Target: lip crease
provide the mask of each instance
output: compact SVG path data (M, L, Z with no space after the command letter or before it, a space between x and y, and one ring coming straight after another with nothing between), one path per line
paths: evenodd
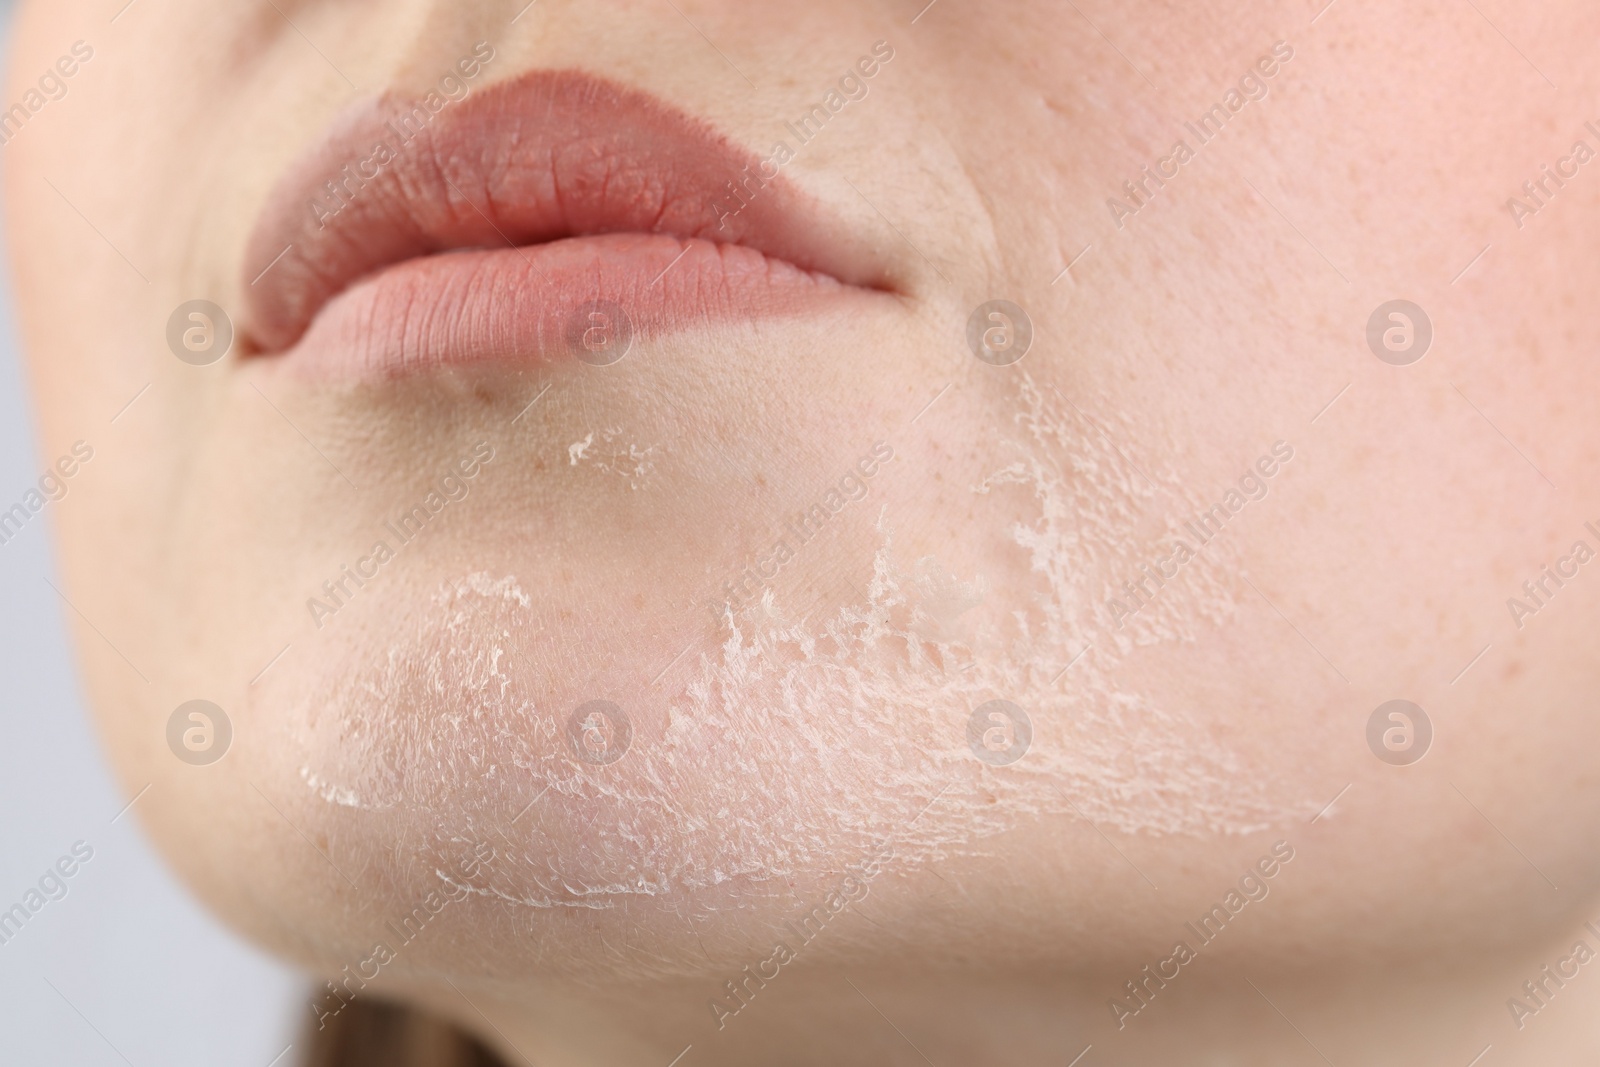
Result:
M340 375L393 374L444 364L551 359L570 354L596 306L624 319L633 336L648 336L701 324L815 313L840 300L878 299L900 290L887 256L745 151L707 125L647 94L579 71L535 71L477 91L424 123L402 143L400 120L416 103L390 94L357 105L295 162L271 194L246 249L245 351L289 358L303 369ZM379 144L391 146L393 158L375 165Z

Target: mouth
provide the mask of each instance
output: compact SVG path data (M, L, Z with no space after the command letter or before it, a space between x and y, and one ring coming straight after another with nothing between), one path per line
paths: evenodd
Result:
M780 141L765 158L738 146L702 122L643 92L578 71L534 71L449 101L433 93L427 102L386 95L355 106L291 166L270 196L246 249L243 351L254 357L287 357L305 371L387 376L439 365L576 359L600 366L621 359L635 338L769 317L817 314L845 302L888 299L902 289L889 256L788 181L782 171L792 151Z

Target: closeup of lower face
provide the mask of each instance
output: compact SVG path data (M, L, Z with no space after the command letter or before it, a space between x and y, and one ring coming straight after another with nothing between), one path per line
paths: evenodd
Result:
M456 1020L516 1064L701 1064L1562 1064L1600 1055L1600 715L1600 426L1592 416L1600 222L1600 12L1580 3L1081 3L361 0L34 2L19 12L5 98L7 228L75 643L105 745L142 824L186 883L234 929L317 976L304 1021L314 1029L362 998L392 998Z

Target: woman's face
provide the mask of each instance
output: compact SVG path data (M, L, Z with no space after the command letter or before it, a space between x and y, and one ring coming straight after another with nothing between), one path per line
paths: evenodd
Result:
M1291 999L1304 1019L1353 1002L1386 1012L1375 980L1420 957L1464 975L1574 940L1597 883L1593 619L1600 613L1600 432L1589 412L1600 131L1585 126L1596 12L1557 2L1535 16L1428 7L934 3L341 2L25 4L6 97L8 225L45 446L68 598L96 712L135 809L182 875L235 926L339 984L310 1006L319 1018L367 987L431 1002L537 1061L647 1062L692 1043L701 1062L886 1062L909 1051L865 999L933 1056L1022 1063L1092 1042L1103 1063L1281 1037L1242 977ZM1170 976L1178 940L1212 976L1142 1000L1126 985L1147 964ZM1347 1056L1424 1041L1422 1016L1342 1038ZM1502 1033L1510 980L1465 1003L1474 1032ZM1217 944L1188 931L1245 879Z

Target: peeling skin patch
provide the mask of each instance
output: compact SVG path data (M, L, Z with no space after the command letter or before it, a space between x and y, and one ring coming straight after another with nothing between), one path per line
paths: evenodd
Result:
M990 837L1047 816L1069 816L1130 833L1237 834L1263 829L1282 815L1285 787L1220 744L1203 725L1116 680L1118 661L1146 645L1193 642L1202 621L1227 619L1235 609L1221 538L1120 632L1106 629L1104 599L1152 543L1128 532L1173 508L1154 508L1158 493L1196 505L1167 477L1159 489L1143 481L1081 414L1066 414L1025 379L1006 464L972 490L1014 507L1008 537L1028 595L992 608L983 576L957 576L935 559L902 560L884 521L866 596L817 624L792 619L772 594L725 620L719 647L700 655L684 688L619 762L600 771L575 759L566 733L572 693L550 696L550 663L537 635L560 624L511 577L476 573L448 583L395 629L401 638L382 659L358 655L305 717L311 726L304 783L322 802L361 807L373 839L425 853L440 841L492 838L502 854L473 894L515 908L609 909L630 899L657 898L670 909L686 894L740 908L766 897L789 899L791 882L892 841L899 865L981 853ZM979 764L966 745L966 724L974 708L999 696L1025 707L1033 722L1033 743L1023 760L999 770ZM1096 651L1056 679L1091 639Z
M300 775L310 789L328 803L354 808L362 808L367 807L353 791L325 781L308 767L301 766Z
M582 440L568 446L569 466L576 466L587 463L603 473L614 475L627 480L631 489L639 489L655 468L654 456L661 450L659 445L642 446L633 442L623 442L623 429L608 426L599 432L599 442L597 446L595 432L591 432ZM592 446L595 453L589 454Z

